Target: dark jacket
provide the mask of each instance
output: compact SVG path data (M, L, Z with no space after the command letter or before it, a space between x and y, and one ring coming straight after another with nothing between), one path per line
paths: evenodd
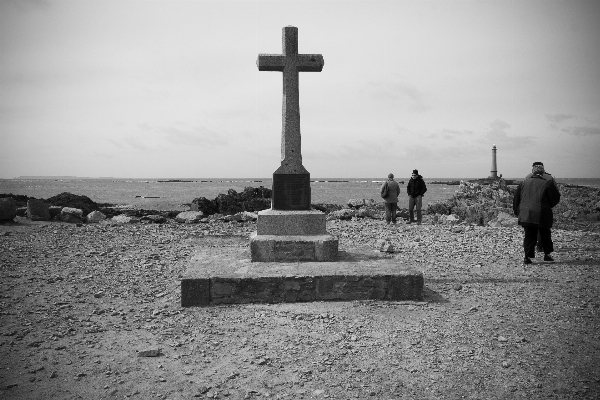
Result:
M547 174L533 174L525 179L518 187L513 200L513 211L518 217L518 224L524 226L538 226L542 228L551 228L553 223L553 217L552 208L558 204L560 200L560 193L551 175Z
M427 190L426 185L421 175L418 175L417 178L411 178L408 183L407 188L407 194L414 198L418 196L423 196Z
M388 197L384 198L384 202L389 203L397 203L398 201L398 197L400 193L400 188L398 183L392 179L388 179L380 188L380 192L383 193L385 186L387 185L389 189L389 193Z

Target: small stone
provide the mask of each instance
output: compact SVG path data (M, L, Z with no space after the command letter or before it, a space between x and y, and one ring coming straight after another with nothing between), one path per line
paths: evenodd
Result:
M505 368L509 368L511 365L512 364L508 361L503 361L502 363L502 367Z
M455 291L459 291L462 290L463 286L460 284L455 284L453 287L453 288Z
M138 357L157 357L163 354L161 352L162 349L158 348L160 349L154 349L142 351L138 352Z
M499 336L498 339L499 342L507 342L508 340L507 338L503 336Z

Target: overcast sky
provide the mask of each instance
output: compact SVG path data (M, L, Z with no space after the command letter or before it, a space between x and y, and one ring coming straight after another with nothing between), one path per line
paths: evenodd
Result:
M291 25L299 28L299 53L321 53L326 61L322 72L300 72L300 97L303 164L313 177L382 177L391 172L407 178L414 167L426 178L486 177L490 173L492 144L498 147L498 172L507 177L522 177L530 172L532 161L542 161L555 177L600 177L600 1L592 1L208 1L0 1L0 7L0 179L28 175L70 175L94 177L151 178L219 177L224 178L269 177L280 165L282 73L257 71L256 60L259 53L281 53L282 27Z

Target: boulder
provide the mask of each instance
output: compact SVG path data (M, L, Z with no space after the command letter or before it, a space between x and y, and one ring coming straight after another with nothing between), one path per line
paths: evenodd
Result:
M452 215L442 215L439 217L439 221L444 224L453 225L457 224L460 222L460 218L454 214L450 214Z
M9 221L14 219L17 215L17 209L15 201L9 197L4 198L0 198L0 221Z
M364 199L365 206L368 207L376 207L378 204L382 204L380 203L379 203L373 199Z
M233 221L242 222L255 221L258 219L258 215L259 214L251 212L246 211L239 213L238 213L232 216L225 216L224 220L227 221ZM228 217L233 217L229 220Z
M41 200L35 199L29 199L27 203L27 217L33 221L46 221L50 220L49 204Z
M141 220L142 222L157 223L165 223L167 220L167 218L161 215L153 214L150 215L142 216Z
M374 208L368 207L361 207L360 209L356 210L356 216L362 218L382 219L383 217L383 213L379 210Z
M199 211L185 211L187 212L182 212L178 214L175 218L175 222L176 221L180 223L196 223L200 221L205 216L203 212Z
M327 214L333 211L341 210L343 208L342 206L337 204L322 203L318 203L316 204L311 204L311 208L325 213Z
M218 207L216 203L204 197L200 197L192 200L190 207L190 211L202 211L206 215L212 215L218 212Z
M99 211L93 211L87 215L85 220L89 223L97 223L106 219L106 215Z
M401 209L403 210L399 210L396 212L396 216L405 220L409 220L410 219L410 215L407 209Z
M347 205L351 208L357 209L363 207L365 204L365 200L363 199L350 199L349 201L348 199Z
M62 206L50 206L49 209L51 218L55 218L56 216L60 215L63 208Z
M83 215L83 211L80 209L68 207L63 207L59 216L60 221L75 223L81 223L82 221Z
M517 226L518 224L518 219L517 217L504 212L500 212L495 220L502 225L500 226L506 227Z
M242 222L242 213L236 213L238 214L231 215L227 215L222 219L226 222Z
M340 220L349 220L357 215L357 210L349 209L340 209L342 210L333 211L329 213L326 219L329 220L339 219Z
M89 197L80 195L76 195L66 192L60 194L47 199L46 201L50 204L57 206L67 207L81 209L85 215L86 215L93 211L98 210L98 205L93 201Z
M127 223L134 223L138 222L138 219L134 217L129 216L122 214L115 216L109 220L114 223L126 224Z
M562 214L563 217L568 218L574 218L576 215L576 213L571 210L568 210Z
M381 252L393 253L395 251L394 247L390 241L385 239L379 239L375 244L376 251L377 250Z

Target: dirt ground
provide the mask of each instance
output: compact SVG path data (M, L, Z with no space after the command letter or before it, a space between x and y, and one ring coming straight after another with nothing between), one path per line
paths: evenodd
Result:
M542 399L597 399L600 395L600 233L553 230L556 263L542 263L539 254L533 265L522 265L522 232L520 227L504 228L401 225L387 229L380 220L328 221L329 232L340 237L340 249L372 244L379 238L389 238L397 249L393 257L412 264L424 274L426 290L424 302L381 302L369 301L239 305L222 307L180 308L179 279L193 247L214 242L201 239L208 235L248 236L255 228L255 223L87 225L31 221L18 217L16 223L0 225L0 399L179 399L202 398L225 399Z

